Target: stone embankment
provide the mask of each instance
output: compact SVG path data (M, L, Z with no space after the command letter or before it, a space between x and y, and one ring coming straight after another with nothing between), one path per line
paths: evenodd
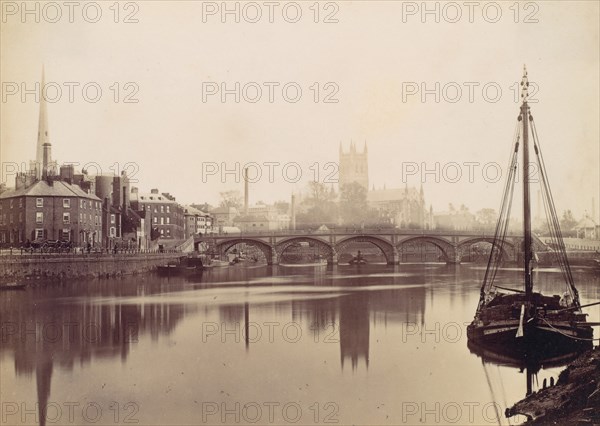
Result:
M17 255L0 255L0 280L5 281L29 279L60 279L90 277L95 278L145 273L154 270L158 265L163 265L183 254L179 252L138 252L106 253L79 253L75 254L41 253Z

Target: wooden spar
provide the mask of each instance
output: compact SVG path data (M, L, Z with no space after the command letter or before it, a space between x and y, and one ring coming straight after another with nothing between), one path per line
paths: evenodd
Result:
M579 305L554 311L552 312L562 312L579 309L580 308L588 307L598 305L600 305L600 302L595 302L593 303L592 303L584 305Z
M498 286L499 285L494 285L494 287L505 290L515 292L521 293L525 293L525 291L518 289L514 289L506 287Z

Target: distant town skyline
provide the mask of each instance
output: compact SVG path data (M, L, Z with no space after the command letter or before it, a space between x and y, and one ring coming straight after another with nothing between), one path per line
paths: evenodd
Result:
M224 164L229 169L253 162L262 166L265 178L251 185L251 202L289 200L291 193L302 191L317 169L321 182L330 170L325 165L337 162L338 145L369 144L369 186L403 187L404 183L416 187L423 181L427 204L444 211L449 203L464 204L474 211L486 207L497 209L503 181L492 183L482 175L483 166L492 163L505 167L518 108L517 86L524 61L538 89L532 108L546 155L558 212L570 209L578 217L592 210L592 197L598 204L600 188L599 111L597 3L582 2L565 5L542 1L538 23L515 22L507 17L494 25L479 18L473 23L402 21L402 5L366 8L360 3L339 4L338 23L320 25L305 19L293 27L279 20L272 24L222 23L218 18L199 25L187 16L201 16L201 4L186 2L168 12L173 24L163 22L166 10L161 2L141 2L137 23L126 25L103 20L94 26L84 21L55 23L13 22L9 15L2 29L2 97L0 151L4 180L7 163L26 164L34 158L39 108L34 96L21 90L35 90L44 65L49 96L55 96L57 86L63 91L59 99L47 106L53 158L58 162L98 163L105 174L129 168L142 191L158 188L173 194L180 203L219 202L219 192L244 189L230 174L224 183L214 174L202 183L202 164ZM284 164L298 163L303 178L294 184L280 175ZM296 103L284 99L281 89L289 83L302 89L302 98ZM161 28L173 27L151 45L143 42L161 21ZM447 45L464 47L451 53L424 33L445 38ZM266 178L267 163L279 163L273 183ZM183 39L198 41L193 49L172 49ZM238 82L240 90L221 101L221 86L234 91ZM397 47L380 41L408 39L416 41ZM258 86L263 91L260 102L247 102ZM281 29L282 40L269 40L270 28ZM274 103L268 102L268 82L274 83ZM215 38L226 24L230 39ZM98 102L90 102L99 86L102 94ZM453 184L457 164L463 177ZM478 49L477 65L472 62L472 49ZM507 28L520 36L506 39ZM267 61L273 55L279 55L283 61ZM69 87L73 87L73 103L68 99ZM435 174L420 174L437 168L438 182ZM454 102L456 90L461 90L460 100ZM105 57L111 57L111 66L105 66ZM493 98L496 87L502 95Z

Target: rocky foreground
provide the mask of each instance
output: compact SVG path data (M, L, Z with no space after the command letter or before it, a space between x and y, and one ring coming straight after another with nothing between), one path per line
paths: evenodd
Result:
M596 347L577 358L560 374L556 385L535 392L506 410L505 416L509 417L520 414L528 417L527 425L600 425L600 347Z

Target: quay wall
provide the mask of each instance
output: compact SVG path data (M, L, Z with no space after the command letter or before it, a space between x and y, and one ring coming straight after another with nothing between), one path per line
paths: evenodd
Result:
M81 278L83 277L96 278L144 273L154 270L157 266L165 264L169 261L181 256L181 252L172 252L168 253L135 253L101 254L95 253L87 254L44 254L22 255L6 255L0 256L0 278L4 281L14 279L35 278L54 279Z

